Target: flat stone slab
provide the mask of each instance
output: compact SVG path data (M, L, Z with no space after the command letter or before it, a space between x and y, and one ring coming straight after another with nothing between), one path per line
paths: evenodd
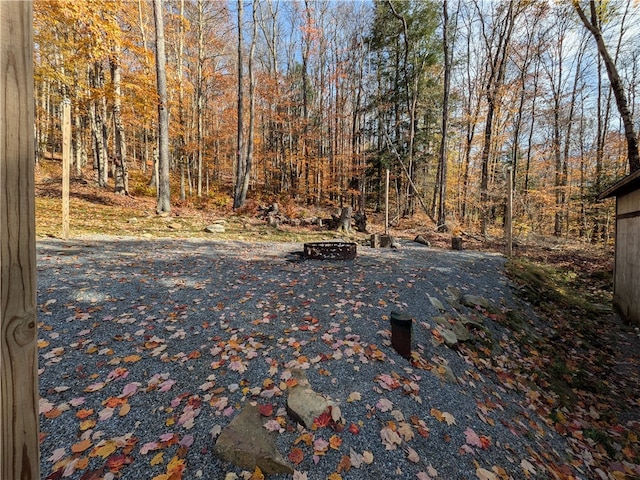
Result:
M257 466L264 474L292 474L294 469L276 448L274 435L265 429L258 407L250 404L245 406L242 410L221 433L216 442L214 449L215 454L225 461L230 462L243 469L253 471Z

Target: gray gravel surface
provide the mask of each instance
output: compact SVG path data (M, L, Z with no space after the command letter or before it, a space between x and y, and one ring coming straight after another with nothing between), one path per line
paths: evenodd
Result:
M457 314L447 300L447 286L489 299L496 310L526 308L516 301L504 273L504 257L496 254L442 251L407 242L398 250L358 247L358 257L351 261L298 261L301 244L191 240L94 237L66 242L50 239L38 241L39 354L43 477L152 479L165 474L172 459L182 459L185 466L181 478L223 479L229 473L248 476L245 472L214 457L215 438L248 401L274 405L273 420L286 404L285 382L294 367L304 368L314 390L330 398L339 407L346 428L340 433L327 426L310 432L315 440L337 438L343 442L314 458L314 447L298 442L305 458L296 467L296 478L324 479L337 470L342 457L370 453L374 461L341 472L343 479L398 478L474 479L488 471L500 478L525 478L525 470L535 478L548 478L545 465L565 463L565 441L527 406L525 394L476 369L461 352L433 341L434 317L440 315L428 297L440 299L449 314ZM401 358L390 345L389 315L394 308L413 316L413 351L424 369ZM277 437L278 448L286 456L304 431L285 415L286 422ZM384 427L400 428L402 442L394 448L385 445L380 434ZM509 331L483 316L485 327L498 340ZM449 366L458 379L458 384L442 379L443 366ZM468 439L469 428L487 442L484 449ZM399 381L399 389L384 384L384 374ZM418 454L417 463L407 458L409 447ZM130 411L121 411L122 403L128 403ZM354 423L359 433L347 429Z

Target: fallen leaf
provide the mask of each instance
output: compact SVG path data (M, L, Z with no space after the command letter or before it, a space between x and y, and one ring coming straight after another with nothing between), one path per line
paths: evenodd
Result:
M405 450L406 455L407 453L407 459L412 462L416 463L420 462L420 457L416 451L410 447L406 447Z
M85 451L92 446L92 442L90 439L86 439L84 440L72 445L71 450L74 453L80 453Z
M258 466L256 466L254 471L249 478L249 480L263 480L265 479L264 475L261 470Z
M130 404L128 403L123 403L119 411L119 416L121 417L126 416L129 412L131 408Z
M295 465L299 464L303 461L304 457L304 453L301 449L297 447L293 447L288 455L288 459Z
M476 475L478 476L479 480L499 480L498 476L494 473L490 471L483 468L477 468L476 471Z

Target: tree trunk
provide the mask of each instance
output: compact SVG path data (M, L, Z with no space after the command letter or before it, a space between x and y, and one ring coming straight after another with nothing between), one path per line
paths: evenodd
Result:
M640 156L638 144L638 137L635 131L632 114L629 108L627 99L623 83L620 77L614 60L610 56L600 29L597 9L594 0L589 0L591 21L588 19L579 4L578 0L573 0L573 4L580 18L585 26L591 33L596 41L599 53L602 58L605 65L610 83L615 97L618 110L623 122L627 147L627 152L630 171L633 172L640 169Z
M204 20L203 16L204 0L198 0L198 55L197 66L196 89L197 101L196 105L197 127L196 137L197 149L197 196L202 198L203 174L203 151L204 147L203 143L203 117L204 103L203 80L204 48Z
M233 206L234 210L243 206L244 202L242 199L242 191L244 180L246 162L245 161L243 130L243 121L244 109L243 105L244 99L243 74L242 30L243 12L243 0L238 0L237 4L238 34L238 52L237 59L238 67L237 122L237 148L236 169Z
M257 4L256 0L253 0L252 9L252 14L253 30L249 56L248 62L249 84L249 122L247 136L247 150L245 159L244 174L242 181L242 186L240 194L240 202L242 206L246 201L251 174L253 160L254 146L254 128L255 106L255 90L254 59L255 48L256 44L257 30L256 12Z
M158 165L158 200L156 210L157 214L168 213L171 211L169 168L169 136L166 69L166 61L164 31L163 10L163 0L153 0L154 8L154 15L156 31L156 63L157 79L158 101L158 144L159 148Z
M448 1L443 0L443 40L444 72L443 99L442 110L441 136L437 182L438 197L437 220L437 229L442 232L447 231L446 218L447 167L447 153L446 146L447 140L448 116L451 64L451 58L449 41L448 36L448 24L449 20L448 9Z
M125 131L122 120L121 107L121 80L120 55L120 47L116 44L113 48L112 56L110 60L111 72L113 87L113 115L115 135L115 154L114 158L115 164L115 184L114 191L118 194L128 195L128 171L126 153Z

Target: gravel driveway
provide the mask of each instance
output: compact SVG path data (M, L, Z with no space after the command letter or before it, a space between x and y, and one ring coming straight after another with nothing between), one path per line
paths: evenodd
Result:
M281 422L276 444L286 458L294 447L301 449L293 478L327 479L413 478L449 479L550 477L551 469L567 468L566 443L530 408L527 394L477 370L466 354L441 342L434 317L460 314L447 300L454 289L489 299L492 312L464 309L464 313L484 326L468 328L479 345L489 337L499 340L509 332L492 318L507 310L525 308L515 300L504 273L504 257L496 254L444 251L406 242L397 250L360 247L354 261L298 261L301 244L270 244L192 240L148 240L108 237L67 241L45 239L38 241L39 341L43 478L209 479L242 478L242 470L219 460L213 453L214 440L248 401L273 406L273 414L264 420ZM340 407L344 429L325 427L306 433L284 414L287 381L293 368L305 368L312 387ZM398 355L390 345L389 316L394 308L413 316L413 365ZM443 303L444 313L430 297Z

